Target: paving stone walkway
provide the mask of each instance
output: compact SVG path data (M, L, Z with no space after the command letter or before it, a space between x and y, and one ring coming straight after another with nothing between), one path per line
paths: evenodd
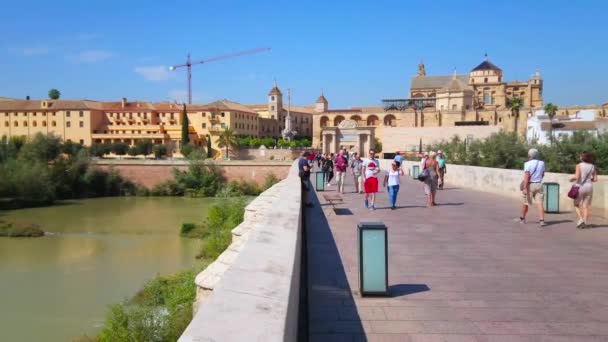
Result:
M531 211L530 222L524 225L511 221L519 212L519 202L502 197L450 187L438 192L437 207L427 209L421 183L403 176L398 201L398 210L387 209L387 192L381 188L376 212L363 208L362 195L352 193L354 189L349 176L343 205L337 205L343 215L337 215L318 192L314 208L306 209L308 242L309 298L309 341L449 341L466 342L523 341L527 342L608 341L608 223L602 219L593 219L594 228L581 231L575 229L575 216L573 212L547 215L548 227L539 228L536 211ZM389 281L391 296L387 298L361 298L358 291L357 223L363 221L383 221L389 228ZM331 186L324 194L336 194L336 186Z

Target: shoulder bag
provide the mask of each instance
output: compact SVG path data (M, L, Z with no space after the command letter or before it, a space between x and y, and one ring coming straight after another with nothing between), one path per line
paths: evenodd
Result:
M424 182L430 175L430 173L428 169L425 160L424 169L420 173L418 176L418 180L422 182Z
M572 199L576 199L577 198L579 194L579 190L580 186L586 183L588 179L594 171L594 167L593 165L590 171L585 178L581 184L573 184L567 195L568 197Z

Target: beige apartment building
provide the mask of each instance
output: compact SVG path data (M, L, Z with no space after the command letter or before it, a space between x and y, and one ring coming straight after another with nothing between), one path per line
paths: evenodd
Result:
M154 103L138 101L129 101L125 98L115 102L59 100L19 100L3 98L0 102L0 136L32 136L37 133L54 134L66 141L88 145L95 143L108 143L123 142L133 146L138 140L149 139L156 144L166 144L177 152L181 138L183 105L166 102ZM236 136L268 137L279 138L284 127L288 108L283 106L281 90L275 85L270 92L267 105L244 105L226 100L221 100L205 104L186 105L186 109L189 125L189 139L191 143L203 146L210 140L213 149L218 149L217 140L219 133L228 128L233 130ZM311 137L312 133L312 108L307 107L291 106L290 114L299 135Z

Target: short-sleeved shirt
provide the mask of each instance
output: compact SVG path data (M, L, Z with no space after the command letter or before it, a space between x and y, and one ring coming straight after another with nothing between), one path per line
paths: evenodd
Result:
M367 172L369 168L368 166L370 162L373 162L376 166L375 170L376 169L379 173L380 169L379 167L380 165L379 160L374 158L375 159L365 158L367 159L362 159L363 161L364 171L366 174L366 178L367 176Z
M403 162L402 161L402 156L400 155L396 155L394 158L395 161L399 163Z
M306 171L304 170L304 166L308 167L309 165L307 159L303 158L300 158L298 162L298 168L300 172L301 177L305 177L310 175L310 170Z
M345 172L347 167L347 162L343 156L339 155L335 158L334 165L336 169L336 172Z
M436 161L438 162L440 170L441 168L442 170L445 166L445 158L442 158L436 157Z
M530 176L529 181L531 183L538 183L542 182L545 170L545 166L544 162L536 159L528 160L524 165L524 172L529 172Z
M360 176L361 174L361 166L363 165L363 161L362 159L356 160L358 159L353 159L351 162L350 166L353 170L353 174L357 176Z

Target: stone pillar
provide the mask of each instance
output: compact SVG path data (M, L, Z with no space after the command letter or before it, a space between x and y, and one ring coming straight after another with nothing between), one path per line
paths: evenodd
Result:
M338 134L338 132L337 132L333 134L334 142L334 153L337 153L340 149L340 142L337 136Z
M322 139L323 147L322 152L324 153L328 153L328 140L329 140L327 135L324 131L324 133L322 133Z
M363 156L362 151L363 153L361 146L361 136L358 132L357 134L356 145L356 152L360 153L358 154L362 156Z

